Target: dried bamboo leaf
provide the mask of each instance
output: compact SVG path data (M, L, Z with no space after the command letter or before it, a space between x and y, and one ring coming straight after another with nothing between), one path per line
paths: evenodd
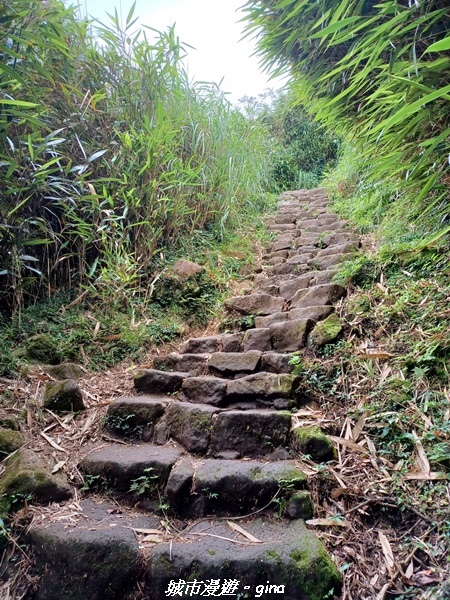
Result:
M68 454L68 451L60 446L55 440L41 431L40 434L51 446L57 450L65 453Z
M322 518L317 518L311 519L305 521L306 524L313 526L327 526L348 527L348 523L345 519Z
M230 521L227 521L227 526L228 524L229 528L239 533L245 537L252 542L257 543L262 543L261 541L243 528L236 524Z
M395 566L395 561L393 552L389 541L385 535L380 531L378 531L379 539L380 543L382 547L383 553L387 567L388 567L389 571L393 571Z

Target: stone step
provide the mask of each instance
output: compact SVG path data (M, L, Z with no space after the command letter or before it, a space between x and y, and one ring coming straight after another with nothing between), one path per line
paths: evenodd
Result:
M119 492L133 496L144 495L139 488L139 482L145 488L145 497L157 500L159 494L164 492L172 468L181 456L181 449L147 444L131 445L113 444L92 452L83 458L78 467L85 477L86 484L98 490L103 489L113 489ZM142 478L148 479L145 483Z
M217 378L190 378L185 381L184 399L191 401L168 400L157 412L152 405L151 412L147 413L152 398L146 397L137 397L130 402L119 400L111 402L105 424L116 436L128 439L136 439L163 445L171 439L179 443L190 453L216 455L229 450L243 456L264 456L279 447L289 448L290 413L283 410L296 406L296 399L290 397L289 392L295 389L297 379L290 375L255 374L238 380L225 380ZM206 384L209 396L202 396L202 402L196 401ZM264 379L262 375L271 375L277 381ZM275 383L281 382L281 389L275 390ZM224 429L229 426L230 440ZM268 444L260 448L261 440ZM123 430L119 423L125 424ZM270 406L282 410L273 410ZM271 440L272 433L276 437ZM130 413L130 403L133 407Z
M200 460L185 456L172 468L165 491L165 497L172 511L181 518L196 519L211 515L244 515L267 507L273 512L277 505L283 508L282 513L291 518L310 518L312 514L311 502L305 489L306 485L306 477L294 460L280 460L273 462L250 460L208 459Z
M212 355L209 353L201 353L197 354L187 353L182 354L176 353L170 353L170 354L154 357L153 362L153 369L161 371L172 371L185 372L191 375L196 375L207 374L208 370L208 362Z
M215 595L230 594L234 597L260 597L270 599L279 593L284 600L321 599L340 592L341 576L319 541L305 526L301 519L288 523L259 518L254 520L237 523L259 541L252 543L240 533L232 530L227 522L210 520L199 523L182 534L183 541L173 544L168 543L155 545L146 569L146 579L149 596L153 600L163 600L175 585L181 586L182 593L200 598L204 596L204 589L214 590Z
M235 597L271 598L278 595L286 600L331 598L338 595L342 584L339 572L319 540L306 527L302 519L291 520L262 517L242 520L210 519L185 523L180 530L162 524L160 518L135 511L128 513L109 502L90 499L58 508L57 518L34 519L27 535L27 544L35 562L28 573L38 575L33 596L36 600L71 600L75 598L95 600L120 600L137 596L159 600L165 600L168 596L201 598L208 595ZM244 535L242 531L254 537L254 542ZM234 522L243 529L233 528Z
M182 389L182 400L199 404L206 404L223 408L238 405L243 410L252 408L252 405L262 407L289 408L297 406L296 396L299 380L297 376L285 373L281 374L260 372L233 379L200 376L188 378L184 381ZM274 363L282 361L274 357Z
M284 305L284 299L280 298L277 298L267 294L252 294L245 296L238 296L227 299L224 303L225 307L230 311L245 315L268 315L282 310Z
M188 339L182 346L179 353L186 354L193 354L212 353L220 351L223 352L237 352L241 351L241 342L244 334L240 332L236 333L228 334L220 334L212 336L208 336Z

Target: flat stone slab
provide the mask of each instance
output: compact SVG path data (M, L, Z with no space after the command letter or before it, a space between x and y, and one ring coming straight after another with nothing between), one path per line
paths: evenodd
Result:
M176 448L157 446L146 444L127 446L120 444L114 444L92 452L82 459L79 466L82 472L92 477L98 477L99 488L103 487L100 483L105 482L108 486L124 493L130 492L133 481L143 476L149 475L147 469L151 469L151 481L154 486L154 495L157 495L157 490L165 487L171 469L181 455L181 450Z
M171 353L167 355L158 356L153 359L153 367L157 370L169 371L186 372L198 375L206 372L207 368L207 364L211 354L207 353L201 353L197 354L185 353L181 354L177 353Z
M130 527L160 529L161 525L158 518L142 516L131 518L118 511L116 504L103 501L81 500L73 505L66 505L66 514L60 509L57 522L53 521L40 522L35 520L27 534L27 542L33 553L35 566L30 569L30 573L39 575L38 589L32 597L36 600L71 600L78 599L101 600L123 600L137 590L137 579L143 563L136 535Z
M213 426L213 416L217 414L218 409L208 405L191 403L178 402L173 404L168 408L167 415L167 425L170 436L176 440L187 450L194 453L206 453L209 447L211 431Z
M346 260L348 260L354 256L354 253L348 253L344 254L338 253L337 254L327 255L329 256L315 257L308 261L308 265L317 269L324 270L328 269L333 266L338 265Z
M314 324L314 322L310 319L299 319L297 320L289 320L284 322L271 324L270 326L272 342L272 345L275 351L280 352L294 352L306 346L307 336Z
M273 352L262 353L261 360L261 371L272 373L292 373L293 367L289 362L291 358L291 354L285 354Z
M155 425L163 416L171 400L164 396L147 396L125 397L116 399L108 406L107 415L105 423L106 428L118 435L129 438L142 438L148 441L152 438Z
M279 282L279 292L280 296L288 300L292 298L298 290L307 288L314 277L314 273L308 273L301 276L290 280L284 281Z
M346 243L352 243L359 247L360 245L360 236L354 233L348 232L337 232L335 233L331 233L323 236L322 241L324 245L329 246Z
M246 594L251 598L259 597L265 599L281 597L285 600L319 600L339 593L341 586L341 576L321 543L306 527L301 519L290 522L259 519L238 523L261 542L253 544L238 532L234 531L224 522L205 521L197 524L184 534L182 542L159 544L154 548L146 569L146 579L149 599L160 600L166 599L171 581L182 582L180 594L203 598L205 585L222 594L223 586L228 586L228 594L233 594L233 598L242 597Z
M200 376L196 377L190 377L184 380L182 390L185 399L189 402L204 404L208 404L214 406L222 406L226 395L227 385L227 380L211 376Z
M285 501L297 490L304 489L306 482L306 477L293 460L281 460L276 462L246 461L217 459L207 459L200 461L190 458L183 458L172 470L166 488L166 495L173 510L183 518L200 518L210 515L231 515L246 514L270 504L275 495ZM275 503L271 508L275 510Z
M270 330L267 328L253 328L255 329L250 329L245 332L242 342L242 348L244 352L257 350L263 352L272 350Z
M299 380L296 376L289 374L283 374L260 372L227 382L227 402L232 402L262 400L269 400L279 398L290 398L294 396Z
M279 235L272 245L272 252L274 252L285 249L289 249L292 245L294 237L292 233L288 232L290 233L286 233Z
M250 351L239 353L228 353L218 352L212 355L209 362L209 368L211 372L221 375L232 375L238 373L251 373L256 371L259 365L261 357L261 351L257 350L250 350Z
M275 449L281 447L288 447L288 441L291 422L291 413L260 409L255 410L241 411L232 410L222 412L216 416L212 429L210 451L213 456L226 451L236 451L240 456L257 457L269 454Z
M337 284L325 284L312 287L305 290L299 290L291 300L291 308L301 308L315 306L333 305L341 298L345 296L346 292L345 288Z
M226 300L224 304L227 309L233 311L246 315L266 315L275 312L281 311L285 302L283 298L279 298L266 294L249 294L251 295L233 297Z
M168 394L176 392L180 390L184 379L190 374L186 372L167 372L154 369L144 369L137 371L134 377L134 385L136 390L142 392L150 394Z
M233 334L223 334L212 336L208 336L196 338L192 338L186 341L182 346L180 352L184 354L187 353L197 354L206 353L213 353L218 351L229 352L240 352L240 343L243 336L243 333L238 332Z

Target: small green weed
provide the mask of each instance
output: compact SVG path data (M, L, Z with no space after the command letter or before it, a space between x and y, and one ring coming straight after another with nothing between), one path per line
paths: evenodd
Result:
M157 483L159 479L159 475L155 471L154 467L149 467L143 470L145 474L133 480L130 485L129 493L135 494L140 496L147 495L152 495L156 491L157 487Z

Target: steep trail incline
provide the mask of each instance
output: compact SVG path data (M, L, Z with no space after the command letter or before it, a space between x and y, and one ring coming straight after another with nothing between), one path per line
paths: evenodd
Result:
M137 395L114 399L108 408L105 426L116 443L103 443L82 459L78 466L92 495L75 493L74 499L37 513L25 538L34 558L33 572L39 580L26 597L41 600L149 598L218 596L272 598L279 595L286 600L320 600L339 596L342 583L340 573L318 538L304 524L314 516L307 481L313 464L331 460L337 455L332 441L316 426L304 425L299 417L307 399L290 359L309 346L319 347L337 338L342 327L333 307L347 293L344 287L331 282L340 262L358 250L359 238L329 208L324 189L284 193L269 227L276 235L255 278L252 292L226 300L225 305L236 325L235 331L188 340L179 352L155 358L153 368L138 371L133 379ZM255 326L241 331L242 320Z

